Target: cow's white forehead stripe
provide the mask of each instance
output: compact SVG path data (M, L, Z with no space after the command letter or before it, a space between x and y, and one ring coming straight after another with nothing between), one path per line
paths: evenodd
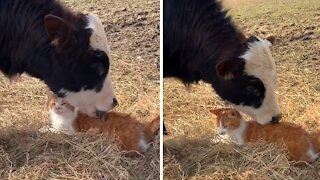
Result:
M271 43L267 40L262 39L258 38L260 40L252 42L251 42L248 44L249 48L240 58L242 58L246 60L247 61L266 61L270 63L270 64L274 64L274 60L272 57L270 49ZM264 59L254 59L257 58L262 58L260 57L264 57Z
M92 31L92 33L90 39L90 44L92 48L102 50L106 52L110 59L110 56L109 51L110 53L109 47L107 42L107 38L104 28L100 19L96 16L92 14L88 14L87 16L88 24L86 28L87 29L91 29Z
M276 68L275 61L273 58L269 47L271 44L269 41L258 38L260 40L250 43L249 44L249 49L240 57L244 59L245 59L246 63L245 64L245 72L250 75L252 75L262 80L265 86L270 86L268 85L274 84L274 81L276 77Z

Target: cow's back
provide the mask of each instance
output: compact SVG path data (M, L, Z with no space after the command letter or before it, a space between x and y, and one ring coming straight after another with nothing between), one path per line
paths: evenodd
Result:
M234 58L229 56L233 56L235 57L240 54L239 50L242 45L239 39L244 39L243 34L237 30L237 29L226 15L227 12L222 9L220 2L213 0L164 0L164 63L164 77L177 77L186 83L190 83L201 80L212 81L212 79L207 79L206 77L215 77L215 69L209 69L206 67L214 67L218 60L220 59Z
M1 29L0 38L0 69L7 75L23 72L25 68L25 61L31 61L34 59L41 59L44 53L49 53L47 49L50 49L50 42L45 27L45 22L44 17L52 12L61 9L60 5L54 0L5 0L0 2L0 31ZM37 77L37 73L32 75Z

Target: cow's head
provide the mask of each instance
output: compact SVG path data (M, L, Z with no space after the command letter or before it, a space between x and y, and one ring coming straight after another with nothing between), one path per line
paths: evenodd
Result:
M96 16L79 14L75 16L63 18L52 15L47 15L45 18L45 24L49 37L52 48L51 55L52 56L51 63L52 68L48 68L47 77L44 78L47 84L52 91L60 97L63 97L67 102L76 107L82 112L94 117L96 114L103 115L114 107L117 103L113 89L112 83L110 77L109 64L110 66L110 55L105 32L101 22Z
M235 108L249 115L259 123L262 124L266 124L272 122L278 122L280 119L280 109L277 101L275 92L276 78L277 78L275 62L272 56L269 48L272 44L267 40L262 39L255 37L250 37L246 43L246 49L242 55L235 61L225 61L221 62L216 65L216 71L219 77L224 78L225 90L217 91L220 96L231 103Z

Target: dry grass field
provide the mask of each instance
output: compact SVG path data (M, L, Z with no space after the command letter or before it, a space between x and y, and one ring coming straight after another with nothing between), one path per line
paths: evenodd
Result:
M293 162L289 162L282 150L272 145L261 144L242 147L235 146L231 143L222 142L216 135L213 116L209 113L209 109L214 108L228 106L220 100L209 85L202 83L186 88L178 81L171 79L164 79L164 118L170 135L164 138L164 179L270 179L304 179L309 180L320 179L320 159L309 166L301 167L296 167ZM247 35L254 34L263 37L273 35L277 38L272 50L276 62L278 74L277 89L276 91L283 115L282 121L288 121L296 123L310 131L315 130L320 130L320 0L245 0L241 1L233 0L225 0L224 4L231 9L230 13L237 24Z
M46 87L42 82L24 75L16 81L10 81L0 74L0 179L134 179L159 179L159 135L146 155L134 159L123 157L114 142L104 137L81 134L75 136L59 135L51 133L43 134L39 133L38 129L49 123L48 116L45 106L46 96L45 91ZM95 13L102 19L111 48L111 75L119 105L115 110L129 113L142 120L150 120L159 113L159 24L160 2L155 0L64 0L67 6L76 10Z

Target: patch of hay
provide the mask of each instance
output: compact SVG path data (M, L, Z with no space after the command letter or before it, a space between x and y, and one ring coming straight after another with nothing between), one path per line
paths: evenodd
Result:
M284 152L272 145L260 144L242 147L239 147L229 142L225 142L216 136L205 136L194 138L178 137L166 142L165 150L166 156L164 162L171 165L165 167L164 171L168 179L174 179L178 177L182 179L189 177L193 179L222 179L226 178L237 179L266 179L270 178L279 179L285 179L286 174L290 173L289 163Z
M155 141L151 150L147 153L145 157L130 158L124 157L122 153L113 141L103 136L84 134L80 134L76 136L71 136L60 134L56 134L50 133L42 134L32 131L25 131L14 128L1 129L0 157L1 161L0 179L5 179L127 179L131 178L138 179L143 179L154 178L159 176L158 168L159 164L158 156L159 138Z

